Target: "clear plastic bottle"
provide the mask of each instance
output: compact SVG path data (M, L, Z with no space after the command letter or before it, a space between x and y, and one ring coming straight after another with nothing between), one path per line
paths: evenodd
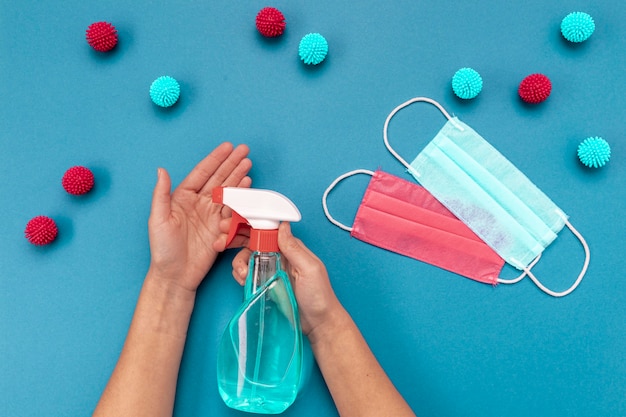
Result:
M280 255L277 241L279 221L300 221L300 213L292 202L282 195L273 191L224 187L213 189L213 202L225 204L233 209L233 216L227 240L227 246L242 227L250 230L248 247L252 250L244 292L244 303L230 321L223 334L218 351L217 371L219 392L226 405L237 410L262 414L278 414L286 410L295 400L299 390L303 373L303 340L296 299Z
M264 253L256 251L252 254L249 264L249 274L245 287L245 302L227 326L220 345L218 357L218 384L220 393L224 401L229 407L243 411L266 414L282 413L293 403L297 395L301 377L302 365L302 336L295 297L287 276L281 264L281 255L277 252Z

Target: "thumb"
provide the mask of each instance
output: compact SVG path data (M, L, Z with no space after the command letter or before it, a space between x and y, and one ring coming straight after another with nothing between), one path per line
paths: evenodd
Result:
M296 269L304 268L306 263L310 258L312 254L306 246L302 242L301 240L293 236L289 222L284 222L279 225L278 240L278 245L281 252L289 262L292 267Z
M169 217L171 206L170 207L171 199L171 180L167 171L159 167L157 172L158 176L157 182L154 189L153 194L151 210L151 216L158 222L165 221Z

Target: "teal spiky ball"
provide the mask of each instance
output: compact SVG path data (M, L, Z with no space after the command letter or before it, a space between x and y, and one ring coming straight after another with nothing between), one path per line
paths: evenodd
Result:
M582 12L572 12L563 19L561 23L561 33L569 42L579 43L588 39L593 33L595 29L595 24L593 19L589 14Z
M320 33L309 33L302 38L299 45L299 56L304 63L308 65L316 65L320 63L325 59L328 52L328 44L325 38Z
M180 85L175 79L169 76L161 76L152 83L150 89L150 97L155 104L161 107L169 107L175 104L179 98L180 94Z
M600 137L589 137L582 142L578 147L578 156L581 162L587 167L598 168L604 166L609 161L611 152L610 147L607 141Z
M471 68L460 68L454 75L452 79L452 89L457 96L462 99L471 99L476 97L481 92L483 85L482 78L478 72Z

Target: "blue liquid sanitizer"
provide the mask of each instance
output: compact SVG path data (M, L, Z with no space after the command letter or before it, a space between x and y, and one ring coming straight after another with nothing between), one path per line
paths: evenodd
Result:
M277 232L279 221L300 221L300 214L294 204L280 194L264 190L232 188L220 188L213 191L213 201L229 206L234 210L229 242L243 225L250 227L250 239L249 248L253 251L249 263L249 270L244 291L244 303L230 321L223 334L218 351L217 374L220 395L227 406L242 411L261 414L281 414L295 401L301 384L303 363L303 340L296 299L278 249ZM247 205L241 201L254 202Z

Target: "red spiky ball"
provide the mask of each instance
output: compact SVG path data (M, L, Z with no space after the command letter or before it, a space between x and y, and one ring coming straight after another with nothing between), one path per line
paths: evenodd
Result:
M545 101L547 99L551 92L552 85L548 77L542 74L531 74L523 79L518 88L518 94L524 102L535 104Z
M81 166L75 166L68 169L63 176L62 181L62 186L69 194L76 195L81 195L90 191L94 185L94 175L88 168Z
M54 241L58 233L58 229L55 223L51 218L44 216L36 216L27 223L25 231L25 236L28 240L31 243L38 246L46 245Z
M265 7L259 11L256 17L256 26L258 31L265 37L276 37L282 35L286 26L284 15L278 9L271 7Z
M86 38L89 45L97 51L104 52L110 51L112 49L117 45L118 37L116 28L110 23L102 21L104 22L97 22L90 25L86 31Z

